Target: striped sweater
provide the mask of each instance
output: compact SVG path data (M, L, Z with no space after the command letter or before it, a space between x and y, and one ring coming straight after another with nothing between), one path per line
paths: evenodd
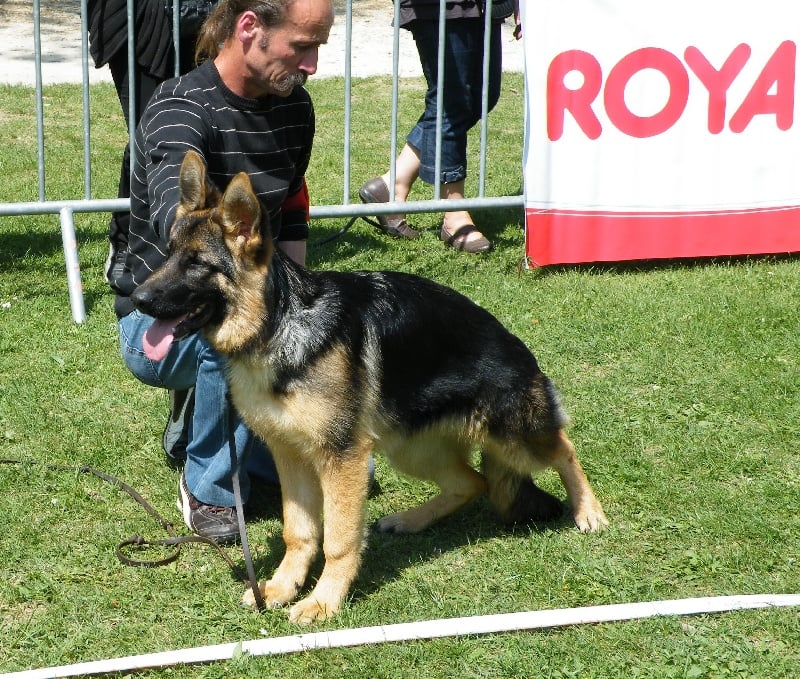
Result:
M130 227L126 233L110 233L111 249L106 277L117 295L115 309L119 318L134 310L128 296L166 259L169 230L174 219L179 199L178 174L185 151L192 148L205 159L210 180L223 190L234 175L243 170L249 174L255 191L269 215L275 240L302 240L308 236L307 211L298 196L305 191L304 177L309 161L315 127L314 112L309 93L300 86L287 97L269 96L255 100L238 97L224 85L213 62L209 60L186 75L163 83L148 104L135 134L132 162Z

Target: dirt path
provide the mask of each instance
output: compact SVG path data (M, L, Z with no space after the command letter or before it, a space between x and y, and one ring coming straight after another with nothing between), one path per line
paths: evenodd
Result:
M40 0L42 79L44 84L63 82L80 82L82 78L80 0ZM352 37L351 74L356 77L391 73L393 40L392 9L389 0L354 0ZM0 82L31 85L35 85L34 42L32 0L0 0ZM320 62L317 77L343 76L345 69L345 5L343 0L336 0L337 13L328 44L320 48ZM402 77L417 76L421 74L415 47L408 33L400 30L399 70ZM522 46L512 38L510 25L505 22L503 43L505 71L523 71ZM111 81L107 68L97 69L90 63L90 82Z

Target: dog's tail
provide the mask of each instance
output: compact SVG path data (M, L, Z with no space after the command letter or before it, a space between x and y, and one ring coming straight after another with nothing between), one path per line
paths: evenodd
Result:
M556 497L536 486L530 474L523 474L506 465L494 455L483 452L481 466L488 485L488 498L500 521L509 524L524 524L532 522L546 522L556 520L564 514L565 505Z

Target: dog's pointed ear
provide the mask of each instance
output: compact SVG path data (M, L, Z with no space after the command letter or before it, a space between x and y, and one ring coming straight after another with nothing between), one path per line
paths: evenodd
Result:
M179 178L180 200L178 211L178 216L194 211L205 208L206 200L206 167L201 157L196 152L189 150L185 155L181 165Z
M226 236L236 240L242 239L247 246L251 247L261 242L260 226L262 217L262 209L258 198L253 191L251 182L246 173L241 172L232 179L222 196L219 208L222 223L225 229Z

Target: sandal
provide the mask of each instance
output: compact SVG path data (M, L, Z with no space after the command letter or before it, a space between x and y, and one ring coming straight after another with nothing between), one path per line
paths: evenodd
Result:
M442 224L440 234L440 239L450 246L457 250L474 254L487 252L492 249L492 244L477 229L474 224L468 223L457 228L455 232L451 234L447 230L444 224ZM469 235L474 232L480 234L480 237L468 240Z
M370 222L389 235L400 238L414 239L420 236L419 232L408 225L403 214L389 214L387 215L376 215L378 222ZM374 177L359 188L359 195L363 203L384 203L389 202L389 190L382 177Z

